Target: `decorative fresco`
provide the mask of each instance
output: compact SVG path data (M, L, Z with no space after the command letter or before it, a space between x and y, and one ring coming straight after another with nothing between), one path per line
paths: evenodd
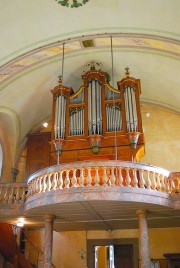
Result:
M129 34L128 35L122 34L116 34L112 39L113 47L117 49L130 48L137 49L141 48L147 50L152 50L167 54L178 57L180 56L180 42L173 39L156 37L156 36L141 35L137 35ZM48 46L45 46L29 52L13 60L1 67L0 72L0 83L3 83L12 77L25 70L28 68L32 68L37 65L45 61L51 60L52 58L57 56L62 55L62 43L57 42ZM110 35L98 35L92 36L82 37L78 39L70 39L65 42L65 54L68 54L80 52L84 52L89 49L104 49L110 47L111 43Z

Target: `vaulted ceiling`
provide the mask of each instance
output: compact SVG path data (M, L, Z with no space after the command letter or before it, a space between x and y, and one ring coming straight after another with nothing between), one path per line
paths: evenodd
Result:
M81 84L81 75L86 64L92 60L103 63L101 69L111 74L112 70L111 51L111 37L112 37L114 68L114 82L122 79L124 75L124 68L128 65L132 77L141 79L142 90L141 101L166 107L180 113L180 78L179 74L180 64L180 34L179 29L180 21L179 17L180 1L158 0L145 1L141 0L89 0L86 4L76 8L61 6L56 0L8 0L0 1L0 77L0 122L5 126L6 130L12 137L12 144L16 149L22 142L26 134L32 132L43 122L51 117L51 109L52 97L50 91L57 83L57 77L62 71L61 67L62 61L62 47L64 42L65 50L64 75L63 85L72 86L76 91Z

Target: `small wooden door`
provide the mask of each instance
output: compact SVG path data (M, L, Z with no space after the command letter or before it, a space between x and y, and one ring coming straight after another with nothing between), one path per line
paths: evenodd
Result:
M115 268L132 268L134 267L133 258L133 245L114 245L114 260Z

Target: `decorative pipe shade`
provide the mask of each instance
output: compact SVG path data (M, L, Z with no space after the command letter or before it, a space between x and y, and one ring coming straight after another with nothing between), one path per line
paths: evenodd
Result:
M138 140L140 133L141 132L137 132L134 131L130 132L127 133L131 148L134 149L136 149Z
M99 148L101 145L101 141L102 143L103 136L96 134L92 135L91 134L88 138L91 144L93 153L96 154L100 153L99 152Z
M56 139L52 141L55 147L55 148L57 155L61 155L62 151L65 141L64 139Z

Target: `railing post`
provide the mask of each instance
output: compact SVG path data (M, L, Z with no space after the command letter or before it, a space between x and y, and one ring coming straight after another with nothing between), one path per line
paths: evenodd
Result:
M44 244L44 255L43 264L43 268L51 268L52 258L52 252L53 234L53 224L55 217L54 215L46 215L45 218L45 227Z

